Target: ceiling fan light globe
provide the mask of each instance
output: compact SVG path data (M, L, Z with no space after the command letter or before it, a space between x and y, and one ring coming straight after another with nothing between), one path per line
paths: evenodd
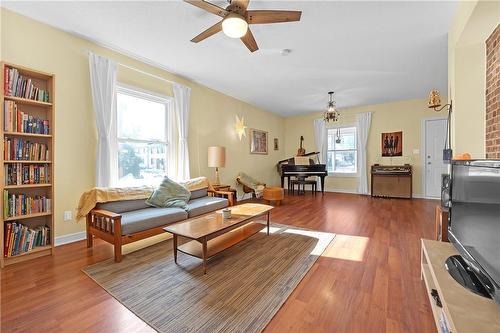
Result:
M222 29L225 35L231 38L240 38L244 36L247 32L248 28L248 24L242 16L237 14L231 13L222 21Z

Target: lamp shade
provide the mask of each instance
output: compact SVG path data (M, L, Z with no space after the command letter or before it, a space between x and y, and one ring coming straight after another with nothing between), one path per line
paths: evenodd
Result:
M224 167L225 165L225 147L217 146L210 146L212 147L208 147L208 166L211 167Z

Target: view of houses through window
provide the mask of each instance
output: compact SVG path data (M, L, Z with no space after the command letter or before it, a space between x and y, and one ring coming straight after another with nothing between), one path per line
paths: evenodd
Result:
M125 88L119 87L117 94L118 175L118 186L125 186L154 185L160 183L167 171L168 144L167 125L169 108L170 104L168 100L155 96Z
M329 173L352 174L357 173L357 138L356 127L340 127L338 128L332 128L328 129L328 141L327 164L327 169Z

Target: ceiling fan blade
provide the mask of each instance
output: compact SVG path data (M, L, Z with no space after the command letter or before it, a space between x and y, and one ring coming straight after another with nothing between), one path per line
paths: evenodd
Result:
M191 42L197 43L221 31L222 29L222 21L215 24L198 35L191 40Z
M254 52L259 49L254 37L250 29L248 29L246 34L242 37L241 38L242 41L251 52Z
M244 11L246 11L247 8L250 1L251 0L231 0L231 7L235 7L235 6L240 8Z
M257 24L278 23L300 21L302 11L291 11L269 10L251 10L246 12L247 20L248 24Z
M205 10L218 16L223 17L227 16L230 13L225 9L217 6L208 2L201 0L183 0L186 2L201 9Z

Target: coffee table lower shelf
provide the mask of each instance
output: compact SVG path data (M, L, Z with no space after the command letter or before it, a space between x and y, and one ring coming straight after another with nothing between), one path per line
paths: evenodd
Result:
M252 222L228 232L208 241L207 244L207 259L250 237L264 229L266 225L260 223ZM203 259L202 247L202 243L196 240L194 240L178 246L178 251L198 258Z

